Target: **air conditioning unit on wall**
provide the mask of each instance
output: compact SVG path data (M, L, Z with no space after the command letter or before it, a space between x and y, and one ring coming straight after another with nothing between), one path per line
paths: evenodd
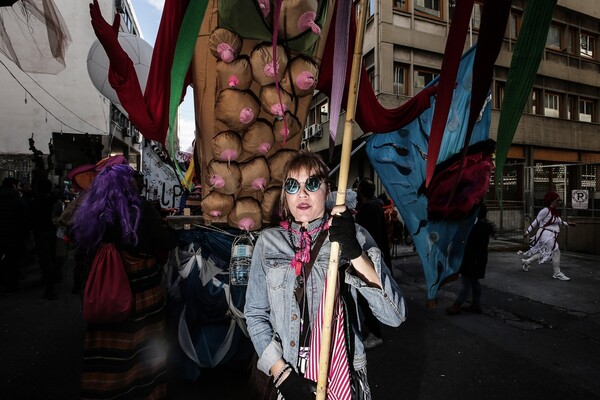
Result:
M302 141L308 141L310 136L309 135L309 129L307 128L305 128L302 134Z
M307 140L313 138L321 138L322 136L322 132L323 130L321 125L319 124L314 124L305 128L303 135L303 140Z
M322 138L323 134L323 129L321 124L312 125L314 126L314 132L312 136L313 137L318 138Z

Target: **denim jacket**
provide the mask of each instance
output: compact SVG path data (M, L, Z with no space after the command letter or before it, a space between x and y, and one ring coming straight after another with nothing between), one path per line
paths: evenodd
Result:
M254 247L250 270L244 311L249 334L259 358L257 368L270 376L270 369L281 357L296 368L298 360L301 315L299 307L294 296L295 272L290 263L294 255L287 230L281 227L273 227L262 231ZM357 291L361 293L368 302L375 316L383 323L390 326L399 326L405 319L405 304L403 296L388 267L383 263L380 251L367 231L356 224L357 238L363 249L374 265L382 284L382 289L369 286L354 274L353 267L349 267L345 275L345 282L349 287L354 309L359 310L356 301ZM308 303L311 325L316 315L322 296L329 263L330 243L328 237L324 242L305 285L305 293ZM355 371L366 367L366 357L359 325L353 325L354 345L353 364ZM307 229L309 232L320 224L320 220L311 223ZM295 223L291 227L298 232L300 226ZM359 324L359 317L349 318ZM312 238L312 244L316 241L317 231Z

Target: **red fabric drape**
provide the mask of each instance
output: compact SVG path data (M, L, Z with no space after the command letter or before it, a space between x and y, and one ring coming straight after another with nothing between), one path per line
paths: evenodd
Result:
M139 82L132 61L128 60L127 66L114 68L112 60L109 70L109 82L116 91L122 106L127 112L131 121L145 138L165 144L168 127L169 105L170 98L169 94L171 81L170 77L179 30L188 5L190 0L166 0L153 52L145 93L142 94ZM185 89L191 82L191 76L188 71L181 98L185 96Z

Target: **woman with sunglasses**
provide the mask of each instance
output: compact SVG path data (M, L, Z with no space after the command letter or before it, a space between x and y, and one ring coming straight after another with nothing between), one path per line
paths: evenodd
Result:
M334 308L328 388L329 393L335 392L335 398L371 399L366 372L366 358L356 300L358 291L364 296L376 317L384 324L397 327L405 318L405 304L400 290L382 260L382 254L367 231L355 223L352 216L345 206L336 206L328 214L325 204L329 190L327 166L319 156L308 151L301 151L286 164L281 199L282 221L280 226L265 229L261 233L254 248L245 305L245 315L250 336L258 355L258 369L272 377L280 399L290 400L313 399L316 387L322 318L323 296L329 263L330 242L339 242L341 249L339 264L339 299Z

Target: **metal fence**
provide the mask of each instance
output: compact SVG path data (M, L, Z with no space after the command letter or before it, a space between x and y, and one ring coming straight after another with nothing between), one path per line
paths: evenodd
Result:
M523 242L523 231L544 206L543 197L548 190L557 191L563 200L561 215L563 219L577 224L576 228L564 228L559 236L559 244L563 250L594 254L600 254L600 164L547 164L539 163L533 166L526 166L522 163L513 163L506 166L502 183L502 208L495 197L494 185L492 184L488 200L489 218L498 225L498 237L517 242Z
M34 166L31 155L16 155L4 154L0 156L0 181L7 177L12 177L18 179L23 183L29 184L31 180L31 171L33 170Z
M552 190L558 192L564 202L560 211L562 219L578 224L575 228L563 228L558 240L562 250L568 251L595 254L600 254L600 163L580 164L561 164L537 163L533 166L528 166L521 160L508 160L505 166L500 189L502 203L498 200L494 183L495 177L492 173L489 192L485 199L488 209L488 218L497 225L497 238L527 245L523 232L544 206L543 198L547 191ZM385 190L377 178L378 190Z

